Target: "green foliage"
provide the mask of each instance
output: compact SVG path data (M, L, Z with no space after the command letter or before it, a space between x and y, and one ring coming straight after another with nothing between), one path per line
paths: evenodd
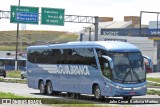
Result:
M21 76L21 71L7 71L7 77L14 78L20 78Z
M8 93L0 92L0 98L26 98L23 96L19 96L12 93Z
M0 46L0 50L5 51L9 51L16 50L16 46ZM27 46L22 46L22 50L26 50ZM20 46L19 48L21 48Z
M22 47L23 50L26 50L26 46L27 47L31 45L42 44L53 44L59 42L57 43L62 43L72 41L76 41L78 37L79 36L73 33L56 31L30 31L24 30L26 31L19 31L19 49L20 51ZM16 46L16 31L0 31L0 50L15 50Z
M147 94L152 95L159 95L160 97L160 91L158 90L147 90Z
M160 83L160 78L147 78L148 81L151 81Z

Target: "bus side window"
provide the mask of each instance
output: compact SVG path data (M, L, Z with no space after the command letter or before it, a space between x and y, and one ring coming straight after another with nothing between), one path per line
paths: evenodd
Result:
M0 60L0 66L4 66L4 61L2 60Z
M111 72L109 64L109 62L104 62L103 66L104 64L104 68L103 75L106 77L111 78Z
M111 71L109 65L109 61L108 63L107 59L105 59L101 56L103 55L108 56L108 54L106 50L100 49L97 48L96 50L99 61L101 69L102 74L106 77L111 78Z
M62 60L62 56L61 58L62 54L62 51L59 49L52 49L52 58L51 56L52 60L52 64L60 64Z
M85 62L86 64L91 66L97 69L97 66L95 56L93 49L94 48L84 48L84 49L83 53L84 51L83 55L84 53Z
M62 57L64 65L65 64L72 64L72 55L71 57L72 53L72 49L63 49L63 53Z

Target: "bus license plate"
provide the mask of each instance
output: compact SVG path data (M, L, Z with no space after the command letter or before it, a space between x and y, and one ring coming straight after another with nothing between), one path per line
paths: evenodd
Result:
M130 95L135 95L137 93L133 92L129 92Z

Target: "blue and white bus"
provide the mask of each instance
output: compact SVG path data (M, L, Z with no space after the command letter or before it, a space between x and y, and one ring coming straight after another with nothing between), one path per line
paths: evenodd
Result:
M4 58L0 58L0 68L2 68L8 71L13 70L15 70L15 58L6 58L2 57ZM26 58L18 58L17 61L18 70L22 70L22 71L26 69Z
M57 92L63 92L79 94L89 94L94 95L95 98L98 99L111 96L122 97L128 100L132 98L132 96L138 96L145 95L147 90L146 85L146 76L144 60L140 50L135 46L131 44L125 42L115 41L98 41L94 42L71 42L62 44L58 44L39 46L32 46L28 47L27 52L27 71L28 87L40 90L40 93L50 95Z

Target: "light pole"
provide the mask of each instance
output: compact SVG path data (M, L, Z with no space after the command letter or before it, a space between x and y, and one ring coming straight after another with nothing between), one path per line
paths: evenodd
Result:
M18 57L18 43L19 31L19 23L17 23L17 30L16 43L16 50L15 63L15 70L18 70L18 65L17 61ZM20 5L20 0L19 0L18 5L19 7Z

